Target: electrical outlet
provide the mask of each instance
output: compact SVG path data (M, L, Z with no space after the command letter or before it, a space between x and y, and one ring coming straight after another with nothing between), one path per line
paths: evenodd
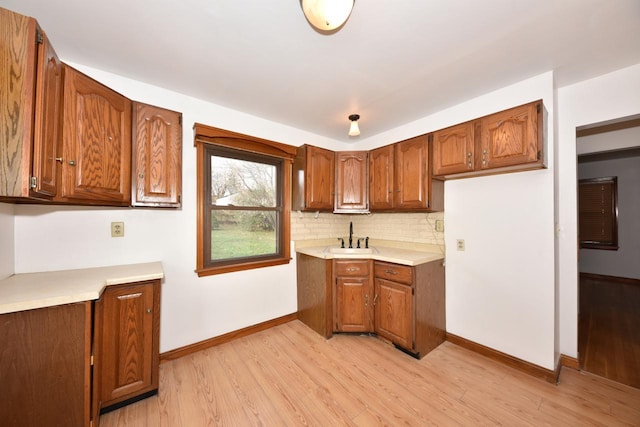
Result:
M456 246L458 251L465 251L465 243L464 239L457 239L456 242Z
M435 223L435 228L436 232L444 232L444 220L436 220Z
M124 237L124 222L111 222L111 236L114 237Z

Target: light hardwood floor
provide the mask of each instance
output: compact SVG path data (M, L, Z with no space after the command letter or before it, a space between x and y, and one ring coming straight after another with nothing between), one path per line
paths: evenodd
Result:
M574 426L601 425L605 426L640 425L640 390L572 369L563 369L557 386L532 377L450 343L446 342L419 361L370 336L338 335L327 341L297 320L228 343L161 364L159 395L103 415L100 420L101 427L120 426L284 426L471 425L561 425Z

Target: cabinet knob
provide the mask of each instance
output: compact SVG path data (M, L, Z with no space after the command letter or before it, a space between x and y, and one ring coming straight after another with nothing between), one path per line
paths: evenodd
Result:
M77 163L73 160L69 160L68 164L72 166L75 166L76 164Z
M60 163L63 163L63 158L61 157L56 157L55 160L56 161Z
M369 295L367 294L365 294L365 307L368 306L369 300Z
M142 173L141 173L137 176L141 179L145 178L144 177L144 174Z
M152 309L151 308L147 308L146 311L147 314L151 314L152 313Z

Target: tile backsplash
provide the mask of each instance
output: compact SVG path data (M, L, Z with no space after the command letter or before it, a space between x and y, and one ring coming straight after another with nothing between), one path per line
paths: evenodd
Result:
M354 232L354 237L368 237L375 239L432 244L444 246L444 232L436 232L436 220L444 220L444 212L426 213L375 213L363 215L353 215L292 211L291 216L291 240L311 240L335 238L349 236L349 221L353 222Z

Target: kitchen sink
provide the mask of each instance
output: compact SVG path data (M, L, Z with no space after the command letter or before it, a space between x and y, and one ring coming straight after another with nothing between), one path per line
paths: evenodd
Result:
M348 248L332 247L328 247L328 252L335 254L370 254L378 252L373 248Z

